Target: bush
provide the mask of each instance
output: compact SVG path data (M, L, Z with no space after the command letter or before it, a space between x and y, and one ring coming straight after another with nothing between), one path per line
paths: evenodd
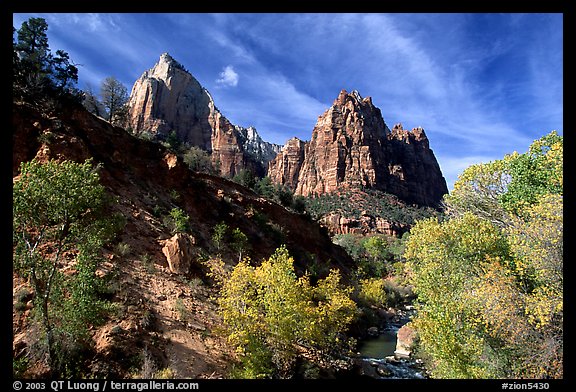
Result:
M211 158L210 154L206 151L198 147L193 146L188 149L185 153L183 157L184 162L190 169L194 171L199 172L210 174L215 174L215 170L212 164Z
M232 179L232 181L251 189L255 186L256 182L256 180L255 176L251 171L246 169L245 169L240 170Z
M270 178L266 176L255 183L254 188L255 192L264 197L268 199L272 199L274 198L275 190L274 186Z
M128 255L131 251L131 247L130 244L124 242L120 242L115 246L114 250L119 256L124 257Z
M167 227L171 230L172 234L181 233L187 232L189 228L189 216L185 212L185 211L180 208L176 207L171 210L168 217L165 218L165 223Z

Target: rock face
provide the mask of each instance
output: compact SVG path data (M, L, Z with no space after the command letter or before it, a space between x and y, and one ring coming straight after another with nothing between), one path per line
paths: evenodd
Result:
M293 189L297 189L300 170L304 162L306 143L295 137L289 140L274 159L269 162L268 175L274 183L284 184Z
M274 157L281 147L264 142L253 127L245 128L233 125L217 108L209 92L180 64L165 52L154 67L143 73L133 86L129 100L128 126L136 134L147 133L158 139L165 139L170 132L174 131L179 141L196 146L212 153L212 162L219 167L222 175L233 176L243 169L249 169L260 175L264 173L268 161Z
M362 98L356 90L350 93L343 89L333 104L318 120L313 130L311 140L305 143L297 139L290 139L277 157L269 163L269 175L274 182L287 185L298 195L318 195L345 188L374 188L397 196L407 202L428 206L436 206L444 194L448 192L446 184L423 129L417 128L410 131L404 130L400 123L390 130L383 120L380 109L374 106L370 97Z
M336 212L321 217L320 222L327 227L332 234L357 234L366 235L372 233L378 233L385 234L388 236L401 237L405 232L409 231L409 226L405 224L397 222L391 222L385 219L379 217L375 217L365 212L359 219L347 218Z
M258 164L262 167L261 177L265 174L264 172L267 168L268 162L275 158L277 154L281 151L282 146L264 141L253 126L246 128L239 126L234 126L237 133L237 138L241 145L243 150L248 157L250 159Z

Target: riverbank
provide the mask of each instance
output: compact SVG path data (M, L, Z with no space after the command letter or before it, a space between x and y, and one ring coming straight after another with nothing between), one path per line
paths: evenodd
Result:
M405 342L398 342L398 331L411 320L415 313L414 309L410 304L398 309L391 309L383 313L385 316L378 327L374 326L367 329L366 335L358 340L358 351L353 360L352 372L359 376L381 379L391 378L402 379L427 379L426 371L421 360L417 358L413 358L410 352L405 350ZM397 349L402 346L402 350Z

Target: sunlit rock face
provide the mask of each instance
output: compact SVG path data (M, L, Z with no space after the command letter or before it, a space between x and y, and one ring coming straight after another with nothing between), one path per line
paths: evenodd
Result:
M273 182L287 185L298 195L318 195L346 188L373 188L395 195L407 202L429 206L437 206L443 195L448 192L446 183L423 129L404 130L401 124L395 125L391 131L383 120L380 109L374 106L370 97L362 98L356 90L350 93L343 89L330 108L320 116L312 132L311 140L306 142L295 139L289 140L280 153L269 164L268 172Z
M210 152L214 165L219 167L222 175L233 176L243 169L248 169L259 175L263 175L268 162L279 152L280 146L264 142L253 127L246 128L233 125L218 109L208 91L180 64L165 52L154 67L144 72L133 86L128 104L129 108L127 127L137 134L147 133L156 139L164 140L173 130L178 140L191 146L196 146Z

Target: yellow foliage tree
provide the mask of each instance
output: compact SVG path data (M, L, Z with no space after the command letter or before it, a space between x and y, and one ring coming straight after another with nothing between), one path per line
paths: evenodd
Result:
M251 266L247 258L236 265L228 279L224 281L219 300L220 310L230 343L235 346L242 360L243 368L236 376L250 378L263 378L275 376L288 377L300 350L313 350L319 353L329 354L345 348L347 343L343 334L355 315L357 305L349 298L351 289L341 286L339 272L333 269L325 279L318 280L317 286L312 286L307 276L297 277L293 265L294 261L285 247L281 247L267 260L257 267Z
M449 219L442 222L432 219L418 222L412 230L406 248L407 272L418 296L418 314L413 323L419 333L422 350L432 358L430 365L433 376L444 378L563 378L563 176L563 138L553 132L533 143L526 154L513 153L499 161L470 166L459 178L451 195L445 198Z

